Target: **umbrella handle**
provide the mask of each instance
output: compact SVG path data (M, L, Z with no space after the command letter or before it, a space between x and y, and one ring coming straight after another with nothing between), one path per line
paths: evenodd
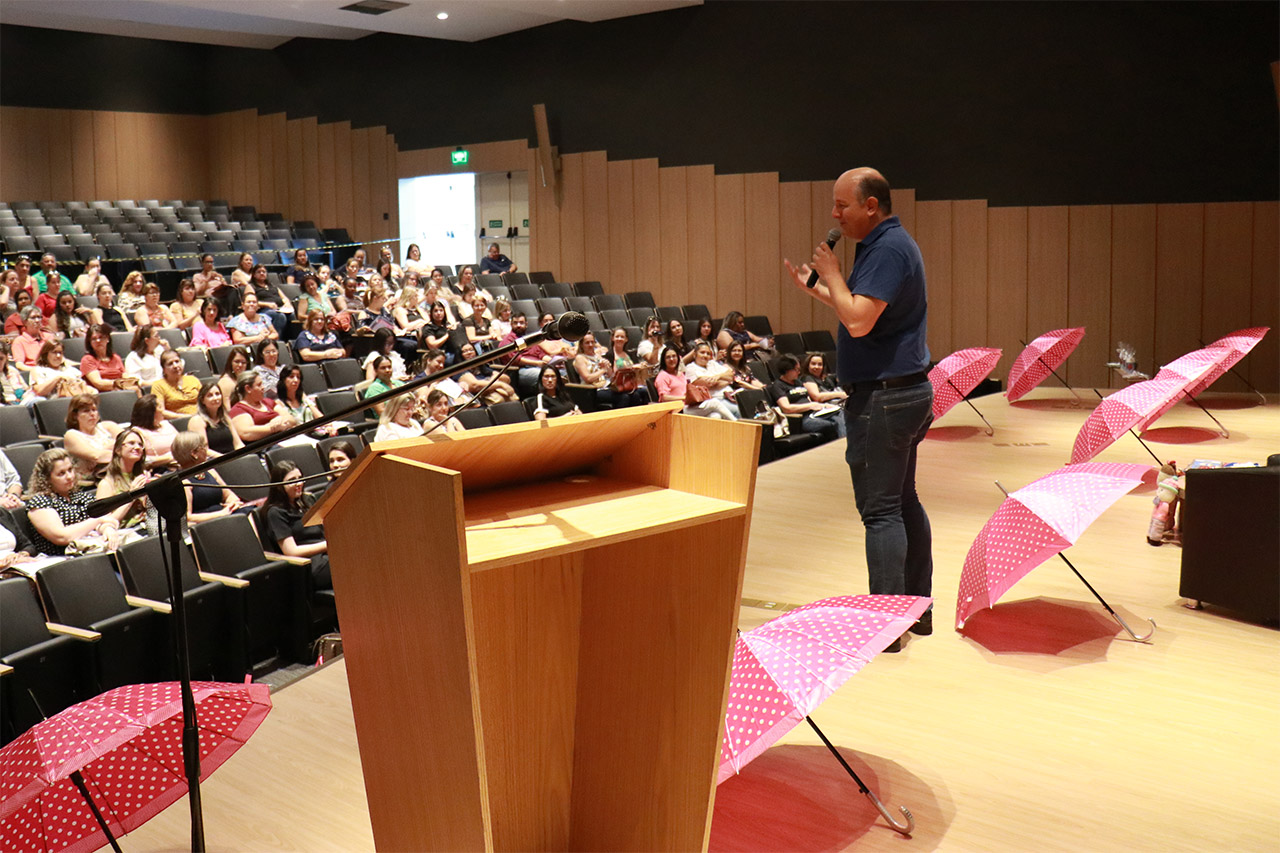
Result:
M905 818L905 823L899 822L895 817L869 788L864 793L891 828L905 836L910 836L914 830L915 824L913 816L909 809L904 806L899 806L899 810Z
M1151 630L1141 637L1132 630L1132 629L1120 615L1113 610L1111 614L1131 638L1138 642L1149 643L1156 630L1157 626L1153 619L1149 618L1147 620L1151 625Z

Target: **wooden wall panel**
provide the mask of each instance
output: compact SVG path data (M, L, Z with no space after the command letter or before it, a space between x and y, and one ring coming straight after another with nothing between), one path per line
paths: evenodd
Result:
M983 200L963 200L952 203L952 230L951 253L952 263L951 336L953 349L987 345L988 289L988 269L987 202Z
M369 136L369 178L367 190L370 202L370 213L369 230L363 239L382 240L397 236L389 231L391 199L387 183L390 175L386 153L386 131L384 127L374 127Z
M73 198L74 189L73 171L72 130L70 110L51 110L46 112L46 127L49 156L49 189L47 195L41 200L69 199Z
M750 315L765 315L775 323L779 316L781 301L780 291L784 284L780 253L779 210L780 197L778 176L776 172L746 174L744 187L746 292L744 312Z
M288 191L288 207L282 213L289 219L304 219L305 201L305 181L302 128L302 119L288 119L286 123L286 168ZM370 186L366 180L362 193L366 200L366 213L372 210L372 201L369 197ZM366 134L366 146L364 153L367 160L373 143L373 130ZM365 168L366 175L369 169L366 161ZM366 218L366 229L369 224Z
M346 227L352 238L357 241L364 238L356 229L354 194L352 190L354 185L353 148L353 132L349 122L334 122L334 165L335 205L336 217L333 227Z
M635 286L631 289L652 291L658 304L666 304L662 281L660 187L659 165L656 158L632 160L633 176L633 200L635 243Z
M139 136L138 117L136 113L121 112L116 115L116 136L115 134L118 184L117 189L119 197L113 200L131 198L135 201L139 200L133 194L138 190L139 179L138 140Z
M1199 346L1200 328L1201 290L1203 285L1204 231L1204 204L1172 204L1157 206L1156 280L1155 304L1155 340L1153 353L1156 365L1162 365Z
M744 312L746 303L745 213L745 176L740 174L715 176L716 198L716 252L715 301L712 307L716 319L721 319L730 311Z
M810 209L811 231L808 241L808 246L803 258L805 263L809 263L812 259L814 247L824 240L826 234L837 224L832 216L833 204L833 181L810 182ZM810 299L808 320L802 328L792 331L801 331L822 328L824 323L833 323L833 315L827 307L816 300ZM842 272L847 279L851 269L851 256L846 254L849 241L841 238L835 249L835 253L840 260Z
M94 138L95 131L93 113L86 110L71 111L72 184L72 199L89 201L97 200L96 162Z
M582 154L583 194L583 222L584 264L580 280L607 280L610 268L609 173L606 153L601 150Z
M496 142L464 144L470 155L467 170L475 172L532 171L529 145L526 139ZM399 151L397 159L397 179L436 174L449 174L456 171L451 162L451 154L458 146L446 146L436 148Z
M30 110L19 107L0 107L0 117L4 142L0 146L0 198L8 202L21 201L38 201L37 193L32 191L32 174L38 170L32 153L27 147L33 143L28 116L35 114Z
M916 204L916 238L924 259L928 293L928 344L932 360L940 361L956 349L951 335L952 295L952 201L923 201Z
M1238 367L1257 388L1272 392L1280 390L1280 247L1276 244L1280 232L1280 206L1275 202L1256 202L1254 206L1252 252L1253 266L1250 326L1266 326L1271 330Z
M256 123L258 162L258 185L257 204L260 212L280 211L282 207L279 203L276 186L277 153L275 149L273 126L270 116L259 115ZM279 154L279 159L283 161L285 154L282 150Z
M321 175L319 165L318 121L314 116L300 119L304 203L297 218L310 219L319 223L321 206L320 199L320 191ZM385 146L379 157L383 165L381 182L377 184L385 194L387 173Z
M772 319L777 332L793 332L821 328L835 329L836 322L833 315L822 306L816 318L813 305L817 300L795 287L780 260L784 257L797 267L808 262L811 253L812 231L812 216L810 200L810 186L808 182L784 182L779 184L779 265L785 283L780 293L779 313Z
M253 205L260 211L265 210L260 200L260 155L258 149L258 141L260 118L256 110L247 110L237 114L236 126L236 141L239 147L239 161L243 172L239 179L239 188L232 201L232 205Z
M660 274L662 297L658 304L680 306L689 303L689 237L687 179L687 169L683 167L664 167L659 170L659 189L661 256Z
M1105 364L1111 360L1110 346L1111 260L1111 206L1073 206L1069 208L1068 267L1068 326L1086 326L1086 335L1066 365L1065 379L1074 387L1108 387L1109 371Z
M400 233L399 200L399 180L396 176L396 164L398 156L398 147L394 135L388 133L385 138L387 170L387 177L385 183L389 196L388 208L390 216L385 232L388 237L397 237ZM402 258L398 243L392 249L397 259Z
M910 234L914 236L915 230L916 193L914 189L901 189L893 188L891 192L893 207L893 213L898 216L903 228Z
M369 183L369 150L372 128L363 128L351 130L351 173L350 194L353 226L350 230L353 238L357 241L365 241L375 238L371 227L371 211L370 198L367 190Z
M1002 348L1003 355L992 375L1006 382L1015 359L1030 339L1027 333L1027 235L1028 210L1023 207L988 208L988 304L987 335L988 345Z
M317 168L319 177L317 225L322 228L338 227L337 187L336 180L335 145L336 125L329 123L318 125L317 132Z
M1203 282L1201 298L1199 339L1207 343L1237 329L1250 326L1252 285L1253 203L1205 204ZM1240 378L1229 372L1214 383L1213 391L1244 391L1246 386Z
M1118 205L1112 207L1112 271L1110 340L1108 344L1108 361L1115 360L1117 344L1124 342L1134 347L1141 371L1154 375L1156 365L1153 357L1155 336L1156 250L1157 212L1155 205ZM1111 387L1123 387L1123 381L1113 372L1110 377Z
M584 280L585 262L585 245L583 211L584 199L583 168L584 154L574 154L561 157L562 202L560 209L560 263L555 272L558 281L575 281Z
M96 200L113 200L118 198L119 179L118 174L118 158L115 139L116 133L116 113L99 111L94 111L93 116L94 134L95 170L97 185Z
M1068 326L1068 239L1069 217L1067 208L1063 206L1028 208L1028 307L1027 316L1028 334L1033 338L1046 332Z
M636 276L634 218L634 194L633 171L631 161L613 161L608 163L609 243L609 275L603 279L609 292L621 293L635 289Z
M689 285L687 304L705 304L714 315L719 310L715 304L717 251L716 245L717 219L717 209L714 167L709 165L689 166L686 173L687 219L689 226L688 253Z
M560 212L556 204L553 186L549 184L544 187L536 171L530 171L527 176L531 194L530 199L532 246L534 253L531 257L531 262L536 269L550 271L557 275L561 266L560 249Z
M278 212L285 216L291 205L289 179L288 126L287 116L283 113L276 113L265 117L265 121L269 124L272 148L274 153L273 160L274 166L271 178L274 186L275 204L269 212Z

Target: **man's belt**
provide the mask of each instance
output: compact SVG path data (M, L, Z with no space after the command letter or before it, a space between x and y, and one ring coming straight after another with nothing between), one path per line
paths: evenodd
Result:
M893 389L918 385L928 380L927 372L918 372L908 375L885 379L846 383L841 386L846 393L852 395L860 392Z

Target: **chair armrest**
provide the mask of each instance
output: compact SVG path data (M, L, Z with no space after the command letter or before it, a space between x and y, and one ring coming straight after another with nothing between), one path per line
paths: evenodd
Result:
M268 560L288 563L293 565L306 566L310 566L310 559L303 557L292 557L277 553L264 551L264 555Z
M168 603L127 594L125 597L126 603L133 607L137 607L148 608L160 613L167 614L172 613L172 606Z
M0 664L0 677L2 677L11 674L13 671L13 667L4 664Z
M217 574L205 572L199 572L198 575L201 580L208 583L209 582L218 583L231 588L239 589L249 586L250 581L238 578Z
M77 639L97 642L102 636L99 632L51 622L46 622L46 627L51 633L70 636Z

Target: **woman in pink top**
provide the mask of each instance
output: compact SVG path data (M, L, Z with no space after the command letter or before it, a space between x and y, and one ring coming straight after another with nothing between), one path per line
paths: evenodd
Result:
M44 329L44 316L39 306L30 305L22 311L23 328L21 332L12 342L12 353L13 359L21 369L30 370L35 366L41 349L45 343L54 339L52 334Z
M222 321L221 305L215 300L206 298L201 309L201 319L196 321L193 327L191 342L192 347L202 347L213 348L232 344L231 336Z

